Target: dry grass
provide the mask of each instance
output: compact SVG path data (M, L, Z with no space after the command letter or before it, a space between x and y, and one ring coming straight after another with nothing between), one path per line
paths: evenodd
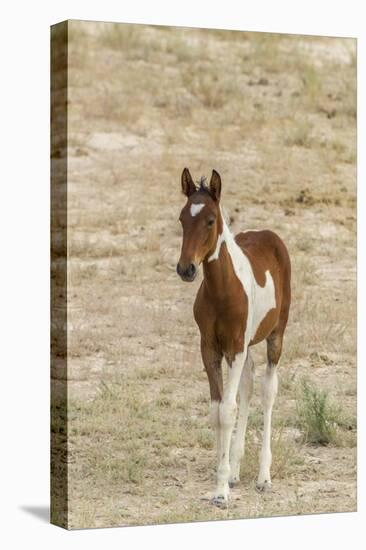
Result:
M304 375L320 392L331 391L332 402L341 403L344 417L354 419L356 407L355 338L355 252L356 147L355 42L342 39L73 22L70 26L69 71L69 396L69 479L70 527L155 523L355 510L355 420L349 431L342 425L339 443L325 447L306 445L298 428L296 401ZM213 488L215 463L214 438L208 423L208 387L199 352L199 338L192 314L192 304L199 282L183 286L174 272L181 238L177 220L183 201L178 187L181 170L187 164L196 178L215 168L223 177L223 202L231 217L233 231L265 226L278 232L288 245L293 267L293 303L279 372L280 388L274 411L273 456L273 495L258 496L253 489L257 473L262 425L259 384L257 384L249 421L246 455L242 465L242 480L226 513L213 507L203 498ZM264 346L253 351L260 375L265 359ZM61 436L62 425L52 426L54 434Z

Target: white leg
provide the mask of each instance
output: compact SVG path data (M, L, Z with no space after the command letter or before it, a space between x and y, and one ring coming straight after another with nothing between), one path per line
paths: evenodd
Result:
M244 365L239 384L239 409L236 433L232 445L230 456L230 469L229 486L232 487L240 481L240 463L245 451L245 439L250 401L253 393L254 379L255 374L253 361L248 350L247 358Z
M223 398L219 406L220 436L220 453L217 474L217 485L213 502L216 506L226 507L228 502L229 494L229 484L230 466L229 459L231 438L236 416L237 408L236 399L239 383L243 368L246 355L246 348L245 352L239 353L228 368L228 374L227 383L224 392Z
M219 407L220 403L217 401L213 400L212 402L211 400L210 420L212 427L214 430L216 434L216 443L218 461L221 454L221 432L220 428Z
M263 441L260 459L260 465L259 474L256 487L260 491L271 490L271 483L270 470L272 458L271 449L271 419L273 406L277 392L278 381L277 376L276 365L269 363L267 366L262 385L262 399L264 410L264 420Z

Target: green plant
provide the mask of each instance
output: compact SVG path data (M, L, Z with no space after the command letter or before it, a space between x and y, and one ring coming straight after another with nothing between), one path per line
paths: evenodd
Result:
M307 379L303 378L301 381L296 406L299 428L302 429L304 441L308 443L323 445L327 445L338 441L338 432L340 427L344 425L344 416L340 407L331 402L327 391L319 389Z

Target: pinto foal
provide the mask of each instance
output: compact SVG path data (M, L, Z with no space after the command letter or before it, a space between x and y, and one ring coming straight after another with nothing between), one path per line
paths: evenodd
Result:
M176 271L184 281L192 282L198 271L198 266L202 263L204 276L194 304L194 316L201 334L201 354L208 377L211 399L211 422L216 429L218 465L216 490L212 502L219 507L227 507L230 488L239 481L241 459L244 453L245 437L250 400L253 392L254 366L248 348L266 339L268 362L262 385L262 399L264 410L264 428L259 473L256 486L260 492L271 489L270 467L271 463L271 413L277 391L277 366L281 355L283 335L287 323L290 303L290 280L291 272L289 255L283 242L276 234L268 230L240 233L234 237L225 222L220 208L221 178L214 170L208 187L203 180L197 189L187 168L182 172L182 190L188 200L181 212L180 219L183 229L183 238L181 254ZM228 366L227 382L224 389L221 365L224 356ZM236 435L231 442L237 415ZM238 410L236 398L238 391L240 399Z

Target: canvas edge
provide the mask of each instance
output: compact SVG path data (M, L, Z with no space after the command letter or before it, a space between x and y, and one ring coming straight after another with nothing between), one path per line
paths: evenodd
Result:
M50 406L50 523L68 529L68 441L67 418L67 111L68 89L68 20L50 26L50 78L51 98L50 113L51 117L50 156L51 171L50 240L51 245L50 288L51 294L50 363L51 367L50 388L51 401Z

